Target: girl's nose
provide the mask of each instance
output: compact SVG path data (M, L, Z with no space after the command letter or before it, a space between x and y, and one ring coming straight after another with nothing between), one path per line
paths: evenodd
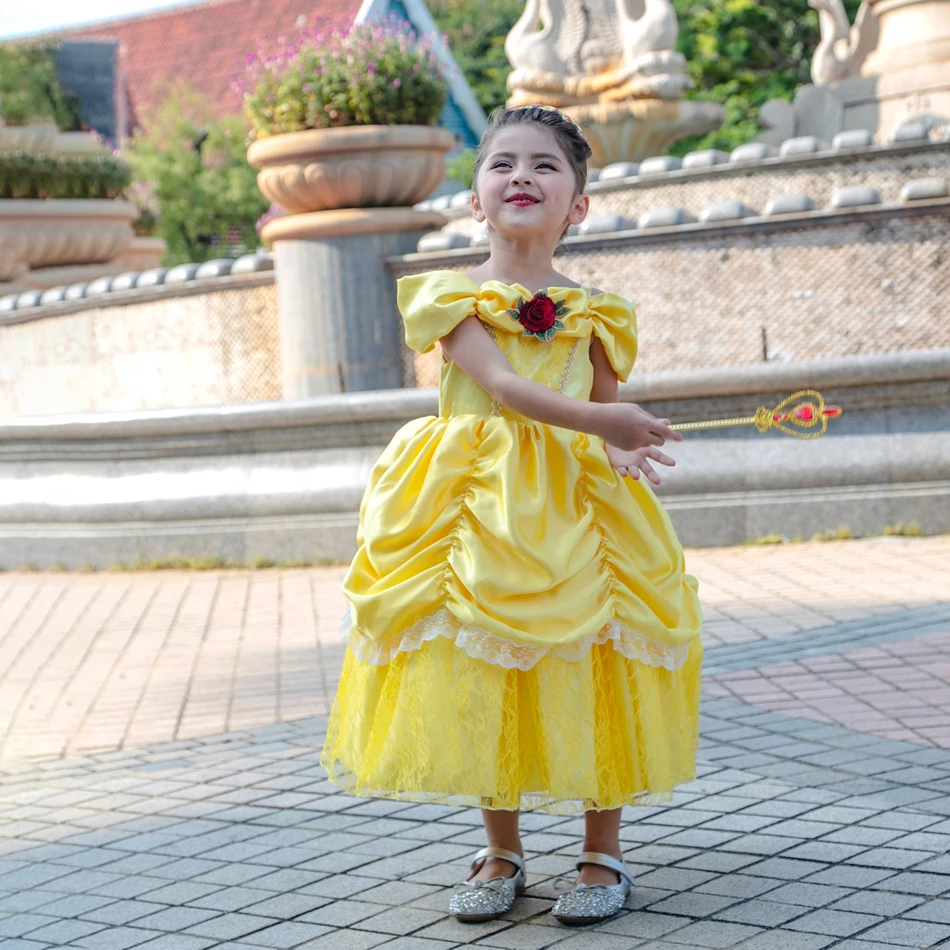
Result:
M530 174L526 172L522 173L517 173L513 175L511 180L513 185L524 184L530 184L531 182Z

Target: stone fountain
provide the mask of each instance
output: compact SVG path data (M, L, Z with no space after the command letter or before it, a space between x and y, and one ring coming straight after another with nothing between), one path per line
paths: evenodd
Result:
M706 133L721 126L724 116L722 108L714 103L681 99L692 85L683 56L675 50L679 26L670 0L527 0L523 14L506 38L505 51L514 69L508 78L509 107L536 103L560 107L581 125L593 150L592 165L596 167L661 154L672 142L685 137Z

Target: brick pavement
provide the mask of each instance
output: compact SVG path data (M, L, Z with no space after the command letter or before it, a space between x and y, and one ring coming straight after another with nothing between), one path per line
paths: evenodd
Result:
M24 758L39 760L145 745L329 713L342 654L336 630L345 605L340 589L343 568L250 572L49 574L0 573L0 767L11 767ZM907 611L931 608L950 598L950 537L918 539L886 538L857 541L688 551L688 566L700 579L706 624L704 640L707 647L747 645L850 623L858 628Z
M7 776L0 778L0 946L14 950L66 947L186 950L287 947L333 950L444 950L464 946L595 950L712 948L876 950L950 946L950 756L944 740L950 628L950 538L896 539L688 552L689 565L702 581L709 632L698 781L680 789L669 807L628 810L623 831L626 858L639 882L623 916L580 933L559 927L548 915L557 876L568 872L580 845L581 819L525 815L530 891L506 920L464 927L445 915L446 892L481 839L477 813L452 807L358 800L331 788L317 761L340 653L336 638L340 570L202 574L0 575L0 719Z

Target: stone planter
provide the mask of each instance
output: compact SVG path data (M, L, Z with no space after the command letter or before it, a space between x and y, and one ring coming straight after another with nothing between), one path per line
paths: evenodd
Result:
M311 130L274 136L253 143L248 151L248 162L259 169L258 185L265 196L292 214L349 208L410 206L428 197L445 177L444 156L453 146L453 136L444 129L426 126L354 126L321 130Z
M43 200L9 199L0 201L0 244L18 264L33 269L78 264L92 264L108 262L122 254L130 245L134 236L131 224L139 213L131 203L117 200Z
M52 122L34 122L21 126L8 126L0 119L0 145L3 149L37 153L53 154L56 150L57 138L59 134L56 124Z
M121 266L127 271L143 271L161 266L167 248L165 242L162 238L154 236L135 236L125 250L110 263Z
M17 250L11 242L5 240L0 235L0 284L18 280L24 276L27 270L26 265L17 257Z

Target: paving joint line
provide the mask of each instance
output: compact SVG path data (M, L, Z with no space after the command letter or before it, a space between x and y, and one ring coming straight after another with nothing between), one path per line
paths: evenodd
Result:
M950 628L950 604L943 603L936 606L893 612L862 620L849 621L763 640L711 647L706 650L703 667L703 678L712 678L724 673L756 668L767 664L793 661L818 656L841 653L847 650L916 638L942 632ZM866 631L855 636L854 631Z

